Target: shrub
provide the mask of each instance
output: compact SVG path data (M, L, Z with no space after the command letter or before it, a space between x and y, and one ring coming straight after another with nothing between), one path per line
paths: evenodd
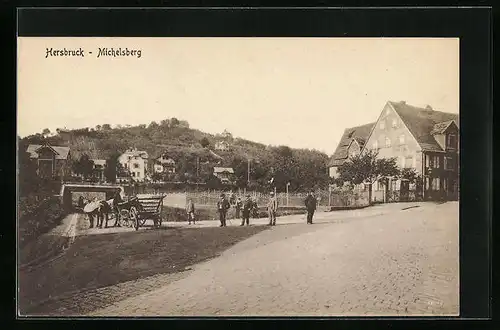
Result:
M25 198L19 202L18 223L19 247L23 247L27 243L37 238L41 235L49 231L61 223L61 221L65 214L58 197L52 196L41 199L31 198Z

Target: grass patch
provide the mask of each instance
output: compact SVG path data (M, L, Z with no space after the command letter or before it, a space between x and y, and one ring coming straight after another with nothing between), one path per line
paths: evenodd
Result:
M134 232L93 235L78 237L64 255L47 265L29 272L20 271L19 277L20 285L19 300L21 314L39 313L43 306L38 304L50 298L76 291L81 291L108 286L157 274L178 272L196 263L215 257L234 244L266 229L263 225L249 227L201 228L168 228L160 230L146 230Z

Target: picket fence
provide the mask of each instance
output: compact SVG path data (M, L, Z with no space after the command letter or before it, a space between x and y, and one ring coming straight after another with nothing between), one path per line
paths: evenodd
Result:
M368 192L338 192L318 191L314 193L318 200L318 207L356 207L368 205ZM208 206L216 204L219 199L221 194L224 193L229 198L231 198L231 193L219 191L206 191L202 192L190 192L186 193L186 198L187 200L191 199L195 205ZM278 201L278 205L282 207L286 206L291 207L305 207L304 203L307 193L289 193L288 195L285 193L277 193L276 196ZM240 197L243 201L248 193L254 201L256 201L258 206L262 207L266 205L269 199L269 194L258 192L247 192L246 193L238 192L234 193L234 199Z

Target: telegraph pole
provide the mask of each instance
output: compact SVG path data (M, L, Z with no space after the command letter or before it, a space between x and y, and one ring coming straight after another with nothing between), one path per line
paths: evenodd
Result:
M250 183L250 159L247 159L247 185L251 184Z

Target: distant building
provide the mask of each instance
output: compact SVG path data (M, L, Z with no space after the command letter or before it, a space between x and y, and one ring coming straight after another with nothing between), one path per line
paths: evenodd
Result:
M154 160L154 162L153 169L154 173L175 173L175 167L176 163L173 159L168 157L168 156L164 154Z
M37 174L41 177L47 178L62 177L71 173L68 167L71 157L70 148L63 146L52 146L48 144L40 145L32 144L28 146L26 151L30 154L30 158L36 162L37 166Z
M118 157L118 161L123 167L126 171L130 173L130 177L135 181L139 182L143 182L145 180L146 176L148 161L148 153L145 151L140 151L135 148L128 150ZM123 178L119 178L119 181L123 181Z
M233 168L229 167L214 167L214 171L213 172L214 176L215 176L220 179L222 183L227 184L229 184L233 182L234 176L234 172Z
M215 142L215 150L222 151L228 151L230 149L230 145L229 142L222 140L223 141L219 141Z
M94 165L93 172L93 177L94 177L100 181L105 181L105 179L104 172L107 164L106 160L102 159L92 159Z

